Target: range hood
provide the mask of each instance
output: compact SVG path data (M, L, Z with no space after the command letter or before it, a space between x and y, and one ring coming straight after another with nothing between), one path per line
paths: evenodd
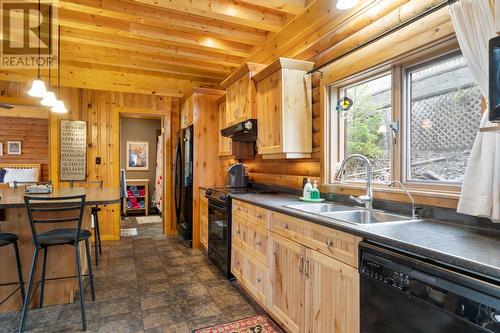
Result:
M234 141L251 142L257 140L257 119L251 119L244 121L231 126L220 131L222 136L231 138Z

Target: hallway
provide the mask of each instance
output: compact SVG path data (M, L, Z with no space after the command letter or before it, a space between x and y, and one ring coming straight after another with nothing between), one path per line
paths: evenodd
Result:
M153 332L186 333L198 328L230 321L254 315L262 310L243 295L235 284L227 281L200 251L189 249L175 237L164 237L161 233L161 224L137 225L138 236L125 238L114 242L104 242L103 252L99 266L95 271L96 301L92 303L87 287L86 305L88 332ZM79 301L69 304L49 306L29 311L26 332L80 332L81 328ZM18 327L18 314L0 314L0 333L16 332Z

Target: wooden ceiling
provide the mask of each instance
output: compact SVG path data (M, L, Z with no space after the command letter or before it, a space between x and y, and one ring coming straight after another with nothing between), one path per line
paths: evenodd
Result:
M59 23L61 27L61 57L63 64L63 81L75 80L89 86L101 86L93 80L102 80L105 86L116 80L117 89L127 89L127 85L136 84L135 91L174 96L180 96L190 86L217 88L222 80L295 17L304 11L310 0L153 0L59 0Z

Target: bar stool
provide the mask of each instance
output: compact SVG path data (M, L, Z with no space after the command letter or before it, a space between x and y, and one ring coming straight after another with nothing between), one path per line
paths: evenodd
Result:
M23 332L33 289L33 285L39 252L43 249L43 258L41 278L40 299L40 308L43 307L44 289L46 280L77 277L79 284L79 291L82 323L84 332L87 327L86 321L84 299L84 292L81 268L81 263L79 243L84 240L88 265L88 273L92 298L95 302L95 294L91 260L89 241L91 235L90 231L81 228L82 226L85 201L85 195L75 195L77 196L53 197L31 196L25 196L24 199L31 227L33 241L35 248L30 272L27 295L24 301L21 320L19 328L19 332ZM77 272L77 276L57 277L49 279L45 278L48 250L51 246L72 245L74 248L76 260ZM57 228L47 231L38 233L37 226L41 224L72 223L77 224L72 228ZM65 217L59 217L62 212L66 213Z
M0 247L8 246L9 245L13 245L15 254L16 262L18 277L18 282L0 284L0 286L6 286L11 285L18 284L18 288L17 288L9 295L5 299L0 302L0 306L9 299L13 295L20 289L22 301L24 304L25 298L25 291L23 277L22 268L20 259L19 250L17 242L19 238L16 234L8 233L0 233Z
M99 223L98 217L98 213L102 210L97 205L91 208L91 213L93 217L95 234L94 237L95 261L97 267L98 265L98 256L103 254L102 253ZM70 181L70 187L74 188L75 184L84 185L96 185L102 189L103 185L103 180L96 181Z

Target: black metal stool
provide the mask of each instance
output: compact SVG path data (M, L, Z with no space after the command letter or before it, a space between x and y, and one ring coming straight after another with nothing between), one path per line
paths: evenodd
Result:
M27 315L28 308L31 298L35 273L38 259L39 252L43 249L43 257L40 296L40 309L43 305L44 289L46 280L53 280L45 278L48 249L53 246L70 245L74 247L76 260L77 272L77 276L63 277L57 277L52 279L71 278L78 277L81 312L83 331L87 328L86 321L84 299L84 292L81 268L81 261L79 249L79 243L84 240L88 265L88 273L92 297L93 302L95 299L95 294L91 260L89 241L91 235L90 231L81 228L83 220L84 207L85 203L85 195L58 197L25 196L24 199L32 231L33 241L35 248L31 268L27 292L23 307L21 320L19 328L19 332L23 332ZM72 228L60 228L38 233L36 224L72 223L77 225ZM65 213L63 217L60 213Z
M95 234L94 237L95 261L97 267L98 265L98 258L102 253L99 224L98 213L102 210L97 205L91 208L91 213L93 217ZM70 181L70 187L74 188L75 184L84 185L96 185L102 189L103 185L103 180L96 181Z
M0 306L5 302L20 289L22 301L24 304L25 298L25 293L23 277L18 245L17 242L19 238L16 234L8 233L0 233L0 247L8 246L12 244L14 248L15 255L18 275L18 282L0 284L0 286L6 286L11 285L18 284L18 288L15 289L11 294L7 296L4 300L0 301Z

